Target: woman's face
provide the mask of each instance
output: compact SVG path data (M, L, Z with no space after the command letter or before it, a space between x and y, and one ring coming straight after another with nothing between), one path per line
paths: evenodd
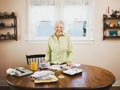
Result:
M56 23L55 32L57 36L59 36L63 35L64 29L64 25L62 23L58 23L57 25Z

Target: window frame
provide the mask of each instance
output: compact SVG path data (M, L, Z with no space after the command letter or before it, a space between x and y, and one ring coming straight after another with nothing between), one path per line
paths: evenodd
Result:
M92 35L91 36L85 37L71 37L71 39L73 43L82 43L80 42L85 43L83 42L87 43L85 42L91 42L92 41L93 43L94 39L94 29L93 24L94 26L94 15L93 13L92 16L92 20L93 18L92 22L93 20L92 24L91 28L92 26L91 30L89 30L87 31L92 33L88 35ZM33 39L33 36L32 38L30 33L28 33L32 30L29 30L30 26L29 24L30 20L30 15L29 17L30 13L29 9L30 5L29 0L27 0L28 6L28 18L27 22L28 20L28 25L27 36L27 40L30 42L35 42L40 43L38 42L45 43L48 41L48 37L44 38L46 37L41 38L43 37ZM55 20L57 20L59 18L61 19L63 15L62 16L63 12L62 14L58 13L55 15L60 14L59 17L58 16ZM94 14L94 0L92 1L93 5L92 7L92 11ZM58 12L64 9L60 8L62 7L61 3L60 6L58 7L60 7L58 11ZM58 3L58 2L57 1L57 3Z

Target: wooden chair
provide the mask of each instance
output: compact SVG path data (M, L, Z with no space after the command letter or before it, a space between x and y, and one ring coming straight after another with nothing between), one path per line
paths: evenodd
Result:
M44 61L45 59L45 54L35 54L33 55L26 55L27 65L31 65L29 64L33 61L38 62L38 64Z

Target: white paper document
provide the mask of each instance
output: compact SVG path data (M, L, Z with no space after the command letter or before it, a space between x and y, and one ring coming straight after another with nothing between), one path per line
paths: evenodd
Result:
M69 75L73 75L81 73L83 70L78 68L73 68L69 69L62 72Z

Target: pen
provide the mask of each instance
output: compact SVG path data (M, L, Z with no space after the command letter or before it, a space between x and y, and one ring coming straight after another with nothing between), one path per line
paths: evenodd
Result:
M17 69L16 70L22 73L24 73L24 71Z

